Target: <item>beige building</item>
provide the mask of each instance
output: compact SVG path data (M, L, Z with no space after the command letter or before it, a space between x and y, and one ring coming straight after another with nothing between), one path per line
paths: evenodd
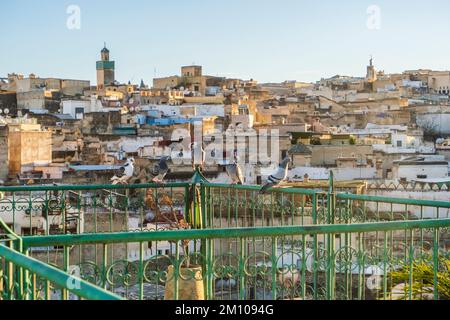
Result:
M27 165L39 163L46 164L51 163L52 159L52 135L51 131L42 130L41 125L35 123L19 124L10 123L8 126L8 150L9 176L13 175L20 174L24 165Z
M311 165L312 152L310 148L309 148L305 145L301 143L295 145L289 150L289 154L291 157L293 165L293 167L310 167Z
M428 79L428 83L429 89L431 93L447 95L450 95L450 72L448 71L434 71L429 73Z
M7 179L9 172L9 165L8 152L0 152L0 180L6 181L5 180ZM0 150L8 150L8 128L6 124L0 123Z
M202 71L202 66L191 65L193 66L185 66L181 67L181 76L176 76L178 75L167 77L161 78L157 78L153 79L153 88L156 89L168 90L182 87L186 90L197 93L204 96L206 92L206 85L207 77L203 76Z
M175 75L175 76L166 77L162 78L157 78L153 79L153 88L156 89L166 90L167 89L172 89L178 87L180 83L180 77Z
M336 165L338 159L347 156L358 159L361 162L365 160L369 161L374 158L374 152L372 146L360 146L356 147L353 145L344 145L340 146L326 145L311 145L310 148L312 152L311 166L325 166L327 167Z

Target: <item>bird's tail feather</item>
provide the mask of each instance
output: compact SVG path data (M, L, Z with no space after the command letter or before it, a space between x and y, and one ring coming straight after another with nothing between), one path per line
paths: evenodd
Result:
M274 184L267 184L263 186L259 193L260 194L267 194L269 189L274 186L272 185Z

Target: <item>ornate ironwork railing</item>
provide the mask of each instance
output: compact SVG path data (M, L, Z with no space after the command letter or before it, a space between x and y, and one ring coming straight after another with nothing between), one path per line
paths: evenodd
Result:
M71 275L57 268L30 257L21 253L24 250L23 245L23 239L12 231L1 219L0 221L0 229L2 232L0 247L0 300L14 300L61 299L79 299L102 300L121 300L121 297L96 286L78 277Z
M74 262L83 278L99 286L131 299L162 299L169 296L175 299L190 299L193 295L216 300L242 299L389 299L440 298L442 275L450 272L447 262L450 257L447 247L440 245L440 238L449 232L450 219L437 220L407 221L355 224L219 229L159 231L96 234L34 237L24 237L24 248L28 252L35 246L61 246L62 259L68 263L70 254L69 248L92 246L102 247L102 259L100 263L91 260ZM393 271L398 272L419 263L430 266L430 279L416 279L414 270L406 272L407 280L403 282L393 282ZM124 244L133 246L139 251L135 261L124 259L108 260L108 253L114 246ZM383 240L376 249L365 246L365 236L379 233ZM407 233L407 238L402 247L391 246L395 232ZM151 242L155 251L172 243L170 251L147 256L146 247ZM421 246L419 235L422 232L429 233L433 239L429 247ZM335 245L340 238L354 239L352 245L342 246ZM181 248L186 241L193 243L188 256L184 255ZM336 243L331 247L319 244L319 239ZM418 292L414 285L418 281L423 284L423 290ZM189 292L182 291L184 286L189 288ZM188 258L191 268L187 268ZM192 292L196 288L202 292Z
M186 285L195 296L186 298L223 300L282 299L448 299L449 245L450 202L365 196L335 192L331 184L330 190L274 189L266 195L259 195L260 187L217 185L194 178L192 183L150 185L49 186L0 188L5 195L0 202L0 220L23 239L22 253L68 273L73 274L98 287L128 299L186 299L182 290ZM51 298L45 291L45 282L36 278L36 298ZM183 230L181 221L189 225L191 230Z

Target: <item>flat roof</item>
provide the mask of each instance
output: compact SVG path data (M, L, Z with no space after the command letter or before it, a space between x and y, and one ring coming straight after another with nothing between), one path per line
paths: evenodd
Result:
M115 165L70 165L69 168L74 170L77 171L111 171L118 170L123 166Z

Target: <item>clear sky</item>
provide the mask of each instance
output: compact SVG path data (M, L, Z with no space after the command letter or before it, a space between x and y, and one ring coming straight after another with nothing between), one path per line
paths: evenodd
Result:
M56 77L95 80L95 64L105 41L111 52L111 58L116 61L116 78L122 82L132 81L137 84L142 77L146 83L150 83L155 74L159 77L179 74L179 66L194 63L203 65L205 74L249 79L253 78L261 82L292 80L313 81L337 74L364 76L370 55L374 56L376 67L390 73L417 68L450 70L450 0L341 0L322 0L318 1L294 0L108 0L6 0L0 2L0 77L12 72L25 74L34 73L41 77ZM78 5L81 11L80 30L67 29L68 5ZM373 4L380 8L380 20L366 10Z

